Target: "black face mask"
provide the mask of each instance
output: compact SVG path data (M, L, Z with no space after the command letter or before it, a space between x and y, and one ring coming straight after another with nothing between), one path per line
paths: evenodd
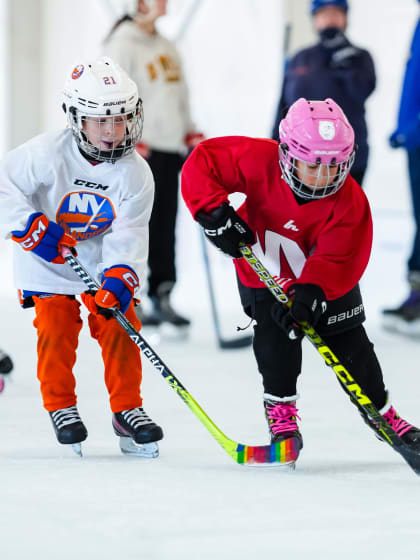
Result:
M324 29L319 32L320 41L323 46L328 49L335 50L349 44L349 42L345 36L344 31L338 28L334 27L329 27Z

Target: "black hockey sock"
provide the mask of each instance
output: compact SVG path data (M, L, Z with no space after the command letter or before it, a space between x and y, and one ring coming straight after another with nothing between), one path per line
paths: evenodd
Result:
M386 399L386 391L381 368L374 350L374 346L370 341L363 326L360 326L345 332L330 336L324 336L323 338L326 343L342 362L351 375L366 393L379 410L385 405Z

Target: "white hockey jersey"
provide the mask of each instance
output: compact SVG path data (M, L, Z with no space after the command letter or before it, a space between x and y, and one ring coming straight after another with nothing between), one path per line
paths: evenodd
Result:
M104 269L117 264L129 265L137 272L141 284L145 279L148 249L148 224L152 208L154 192L154 182L149 166L138 154L132 153L113 164L105 162L94 166L81 155L70 130L66 129L60 132L41 134L8 153L0 164L0 234L5 238L9 238L13 230L24 231L29 215L35 212L42 212L51 220L57 222L76 238L78 257L82 263L95 278L99 280ZM68 264L53 264L45 261L29 251L25 251L15 242L14 247L14 276L16 288L24 290L73 295L81 293L87 289Z
M184 136L196 130L190 115L188 88L182 70L181 60L173 43L158 33L150 35L141 30L133 21L125 21L120 25L106 42L102 53L109 56L123 68L136 83L143 103L145 117L142 137L142 141L155 150L166 152L185 153Z

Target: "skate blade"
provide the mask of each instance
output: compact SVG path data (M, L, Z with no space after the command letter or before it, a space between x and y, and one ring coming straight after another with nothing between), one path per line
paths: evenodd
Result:
M80 457L83 457L82 448L81 443L72 443L74 444L70 444L74 453Z
M418 338L420 337L420 319L409 322L404 320L397 317L384 317L382 320L382 327L386 330L390 332L401 334L406 336Z
M170 323L166 322L162 322L160 326L160 335L163 340L174 341L182 341L188 339L190 332L190 326L176 326Z
M120 448L123 454L128 455L141 457L148 458L157 458L159 455L159 448L157 443L155 442L140 444L135 443L131 438L120 436Z

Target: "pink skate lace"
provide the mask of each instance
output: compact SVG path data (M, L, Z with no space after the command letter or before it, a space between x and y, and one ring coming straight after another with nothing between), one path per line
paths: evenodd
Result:
M387 422L394 430L399 436L401 436L410 430L413 426L408 423L398 415L394 408L391 406L389 410L384 414L383 413L383 418L385 418Z
M276 434L298 430L298 426L296 420L297 419L301 420L297 413L297 409L294 403L278 403L273 406L266 406L267 415L272 433Z

